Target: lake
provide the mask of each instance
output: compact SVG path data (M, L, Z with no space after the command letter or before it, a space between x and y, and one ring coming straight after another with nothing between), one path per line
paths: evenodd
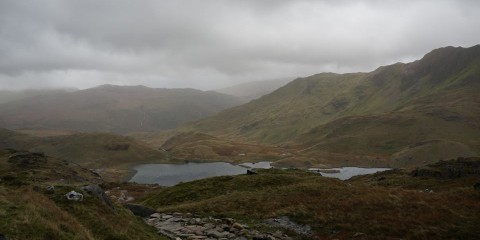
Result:
M272 167L270 162L247 163L243 163L236 165L224 162L200 163L189 162L184 164L144 164L133 167L136 172L134 176L128 181L146 184L151 184L155 183L164 186L172 186L182 182L186 182L210 177L219 176L246 174L247 169L258 168L267 169ZM357 175L371 174L376 172L389 170L389 168L369 168L346 167L342 168L323 169L313 168L307 169L314 172L321 171L322 176L329 177L338 178L342 180L348 179Z
M345 167L341 168L335 168L327 169L311 168L307 170L314 172L320 171L321 175L326 177L330 177L337 178L343 180L345 180L358 175L372 174L378 172L389 170L391 169L389 168L369 168L349 167Z
M130 180L130 182L134 182L146 184L150 184L155 183L164 186L172 186L181 182L186 182L211 177L218 176L233 175L246 174L247 169L256 168L265 168L263 169L271 168L270 162L247 163L243 163L239 165L235 165L223 162L203 163L196 163L190 162L183 164L144 164L133 167L136 173Z

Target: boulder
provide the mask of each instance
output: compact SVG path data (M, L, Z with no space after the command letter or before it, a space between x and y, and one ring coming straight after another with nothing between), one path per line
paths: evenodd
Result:
M65 195L68 200L73 201L83 201L83 194L76 192L72 190L73 191L71 191L66 194Z
M55 191L55 187L53 185L49 185L45 188L47 192L52 193Z
M125 204L124 207L125 207L131 211L134 215L138 216L143 217L143 218L148 217L157 212L155 211L157 210L140 205L134 204Z
M98 198L106 205L113 209L114 207L110 199L100 186L96 185L87 185L89 186L82 187L82 190Z
M234 228L238 230L241 230L245 228L242 224L238 223L235 223L231 226Z
M249 169L247 169L247 175L255 175L258 173L256 171Z

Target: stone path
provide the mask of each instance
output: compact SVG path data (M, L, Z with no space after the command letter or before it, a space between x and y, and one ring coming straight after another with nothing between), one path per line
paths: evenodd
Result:
M237 222L230 218L218 219L210 217L208 218L201 218L192 214L170 213L153 213L150 217L145 219L146 223L158 229L158 233L175 240L231 240L245 240L249 239L258 240L288 240L292 239L280 231L270 232L262 232L252 229L245 225Z

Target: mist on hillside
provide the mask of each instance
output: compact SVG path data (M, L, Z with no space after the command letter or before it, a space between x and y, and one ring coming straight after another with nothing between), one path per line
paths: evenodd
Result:
M203 1L155 1L129 2L108 0L104 1L38 1L27 4L12 0L0 2L1 15L0 28L0 89L78 88L85 89L104 84L123 85L141 85L157 88L193 88L203 90L214 90L249 82L283 78L305 77L322 72L369 72L380 66L419 59L427 52L433 49L446 46L470 47L478 43L480 24L478 13L480 5L477 1L405 1L401 3L377 1L290 1L244 1L238 2L211 0Z
M23 239L35 240L54 239L222 240L383 239L479 239L480 232L480 0L337 1L325 0L160 0L125 1L117 0L1 0L0 5L0 240Z

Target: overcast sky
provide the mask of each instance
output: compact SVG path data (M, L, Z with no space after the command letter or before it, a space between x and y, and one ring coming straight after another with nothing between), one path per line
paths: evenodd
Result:
M152 87L189 87L203 89L213 89L244 82L285 77L300 77L322 72L345 72L370 71L381 65L416 60L432 49L451 45L469 47L480 43L480 1L474 0L412 0L330 1L298 0L137 0L121 1L75 0L0 0L0 89L48 88L53 87L85 88L107 83L123 85L144 85Z

